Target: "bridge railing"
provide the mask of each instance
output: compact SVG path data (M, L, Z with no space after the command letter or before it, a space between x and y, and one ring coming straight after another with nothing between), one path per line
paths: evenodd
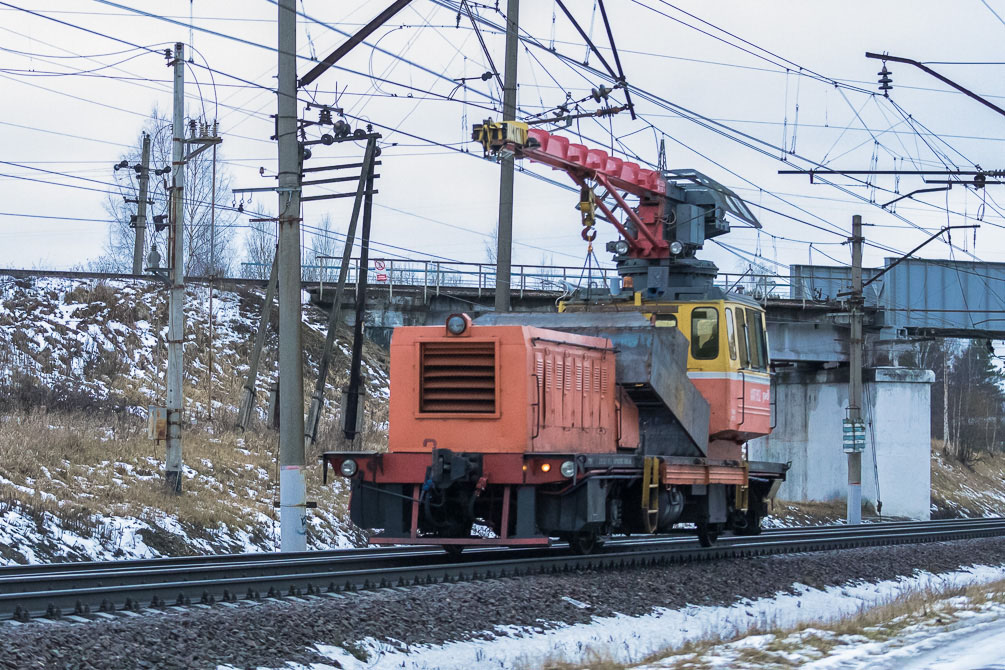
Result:
M471 263L448 261L370 258L368 265L367 277L368 291L386 286L391 298L396 288L422 288L424 301L457 288L473 290L477 297L493 294L496 286L496 268L494 263ZM521 297L528 291L570 293L580 287L590 286L599 289L609 286L609 282L618 277L616 269L610 267L586 269L582 267L531 265L519 264L512 266L510 283L512 291ZM341 258L318 257L317 279L320 294L334 290L340 270ZM360 260L356 258L351 260L347 275L347 282L355 285L360 269Z
M715 278L715 284L724 290L747 295L764 304L769 299L799 300L804 303L825 301L834 297L820 290L821 285L836 286L834 277L830 274L811 275L807 274L791 277L772 274L742 273L720 273ZM841 290L848 290L848 286L841 285Z
M422 289L424 301L458 288L473 290L476 297L495 294L496 270L494 263L444 261L431 259L408 259L370 258L368 265L367 282L370 290L386 287L392 299L396 288ZM784 299L818 302L829 298L830 294L821 288L833 288L838 280L829 272L788 277L772 274L720 272L713 283L720 288L749 296L762 303L770 299ZM603 292L620 279L614 267L555 266L518 264L512 266L511 291L522 298L527 291L548 292L563 295L588 286ZM320 297L335 289L341 262L337 257L319 256L314 263L302 265L304 282L317 282ZM347 282L355 286L360 270L360 258L352 258L348 267Z

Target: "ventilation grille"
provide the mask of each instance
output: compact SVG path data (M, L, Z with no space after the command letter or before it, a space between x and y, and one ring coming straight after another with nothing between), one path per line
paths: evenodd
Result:
M494 413L496 409L495 342L454 341L444 342L427 342L421 344L420 411L434 413Z

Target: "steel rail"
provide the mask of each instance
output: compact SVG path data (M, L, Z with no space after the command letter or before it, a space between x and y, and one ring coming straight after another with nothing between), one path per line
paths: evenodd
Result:
M111 561L71 562L0 566L0 585L23 579L39 580L68 575L83 578L99 575L130 574L191 570L221 567L230 569L274 565L313 564L335 560L361 560L372 557L383 559L400 555L409 557L427 553L442 556L440 547L424 545L391 546L341 549L292 553L266 552L188 556ZM938 524L995 524L998 519L939 520L926 522L901 521L867 524L862 527L865 532L889 531L897 528L934 527ZM665 536L643 536L616 539L609 542L608 547L692 542L691 536L669 535ZM829 525L777 528L763 530L764 535L783 536L830 532L848 527L841 524ZM471 556L499 550L492 548L471 548L464 556ZM721 541L730 542L739 539L734 536L724 536ZM510 550L528 552L535 549L518 548Z
M724 537L715 547L699 548L692 538L631 538L610 542L601 553L584 556L569 555L561 545L543 549L478 549L456 561L437 548L400 547L291 554L254 554L0 568L0 619L26 620L30 616L58 616L125 609L139 610L148 603L159 605L185 604L285 596L338 597L347 591L587 569L615 569L752 556L1000 536L1005 534L1005 518L882 523L857 526L823 526L773 530L754 537Z

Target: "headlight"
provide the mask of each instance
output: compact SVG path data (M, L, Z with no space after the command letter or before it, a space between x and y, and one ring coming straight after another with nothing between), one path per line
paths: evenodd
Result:
M347 477L351 477L356 474L358 467L356 461L352 459L346 459L341 463L340 467L340 471L343 476Z
M614 245L614 252L618 255L625 255L629 252L630 248L628 242L624 240L617 240Z
M467 325L467 320L461 315L455 314L450 316L449 316L446 322L446 328L448 332L454 335L460 335L465 332Z
M676 241L671 242L669 246L669 250L672 255L676 256L682 253L684 248L682 242Z
M560 472L564 477L571 478L575 476L577 470L576 465L574 461L569 460L562 463L560 467Z

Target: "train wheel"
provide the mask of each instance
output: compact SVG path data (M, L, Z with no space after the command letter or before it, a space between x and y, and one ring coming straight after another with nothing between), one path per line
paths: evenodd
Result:
M744 513L742 520L742 525L735 528L734 534L746 536L759 535L761 532L761 515L756 511L753 505Z
M710 547L717 541L720 531L720 524L698 523L697 526L697 535L699 542L702 547Z
M589 555L604 544L596 532L583 532L572 535L568 539L569 544L572 551L577 554L584 555Z
M441 546L448 556L452 559L456 559L460 557L464 549L464 545L454 544L445 544Z

